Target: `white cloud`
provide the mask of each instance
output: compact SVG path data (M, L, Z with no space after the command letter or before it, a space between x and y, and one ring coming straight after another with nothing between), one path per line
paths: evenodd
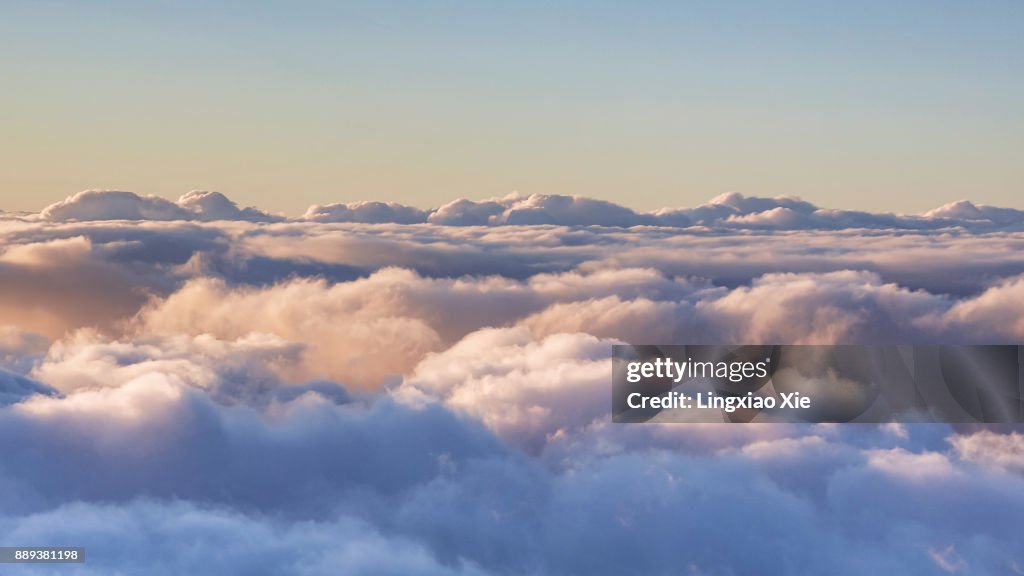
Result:
M952 574L968 571L968 566L964 560L957 555L954 545L950 545L942 549L928 548L928 554L937 567L946 572Z
M943 480L955 475L959 472L946 455L935 452L911 452L903 448L869 450L867 454L868 467L892 477L917 483Z
M1024 473L1024 434L1014 431L1007 434L1002 434L987 430L983 430L967 435L955 435L949 439L958 457L966 461L974 462L988 468L1019 473Z
M989 288L977 297L959 301L942 315L924 322L949 331L984 340L1019 340L1024 337L1024 276L1009 279Z
M191 215L187 210L168 200L155 196L140 196L132 192L105 190L86 190L51 205L42 210L41 215L44 219L56 221L83 220L173 220L186 219Z
M239 209L235 203L220 193L209 191L195 191L185 194L176 203L158 196L141 196L133 192L104 190L86 190L44 208L40 214L44 220L57 221L147 220L239 220L268 221L276 218L254 208Z
M611 202L580 196L533 194L516 194L480 201L459 199L437 208L423 209L393 202L363 201L310 206L300 220L342 223L408 224L427 223L450 226L542 225L632 227L636 226L703 227L739 230L758 229L785 230L816 229L823 230L868 229L925 230L952 228L965 228L979 231L1008 229L1020 231L1024 226L1024 211L973 204L968 201L955 202L918 215L902 215L821 208L799 198L786 196L770 198L749 197L736 193L724 194L693 208L666 207L644 214ZM175 202L156 196L144 196L131 192L100 190L86 190L45 208L40 214L44 219L57 221L116 220L226 220L270 221L282 219L254 208L239 209L234 203L218 192L192 191Z
M294 375L301 361L302 345L287 342L273 335L253 333L233 340L219 340L210 335L187 336L179 334L122 341L108 340L90 331L82 331L55 343L44 357L38 360L30 375L40 381L44 381L64 393L122 387L141 377L155 375L181 385L207 390L228 396L237 393L257 394L264 391L276 381Z
M196 219L212 221L217 220L273 221L279 218L252 207L242 208L222 194L214 191L193 191L181 196L177 202L178 206L194 214Z
M388 535L379 528L357 518L343 517L321 522L286 523L272 517L249 515L239 511L184 502L142 500L123 506L100 503L74 503L26 517L15 523L0 517L0 524L11 541L72 541L86 548L87 562L73 568L75 575L97 575L143 573L158 576L233 574L274 574L284 576L328 576L340 573L357 574L448 576L483 576L486 572L468 562L443 563L425 544L405 537Z
M428 212L411 207L391 202L364 201L346 204L314 205L309 208L302 218L307 220L323 222L393 223L402 224L412 224L426 222Z
M612 342L1017 342L1024 334L1019 324L1024 246L1019 212L958 203L918 216L827 210L794 198L719 197L702 206L640 213L607 202L570 196L512 196L477 202L462 199L432 211L379 202L316 207L304 219L286 220L238 207L217 193L191 192L176 202L124 193L89 192L47 208L41 216L5 215L0 226L0 425L7 449L0 463L0 543L78 542L93 554L78 573L270 573L308 576L341 572L456 574L589 574L668 573L693 565L703 574L758 573L798 566L807 573L999 573L1024 553L1015 531L1024 508L1020 430L952 434L946 426L618 425L610 423L610 349ZM724 544L745 554L721 555Z
M609 371L611 341L603 341L585 334L558 334L536 341L528 330L521 328L483 330L473 333L442 353L430 355L420 363L396 394L398 398L411 402L440 401L456 411L474 417L500 436L538 451L548 438L567 428L580 428L609 413L610 382Z
M797 438L786 438L756 441L742 447L742 454L755 459L788 460L795 460L813 455L813 451L827 448L827 441L821 436L810 435Z
M221 339L236 340L255 334L269 334L286 341L303 345L302 360L293 373L294 378L330 377L349 384L365 387L379 386L386 376L400 374L412 367L421 357L440 346L440 336L423 318L412 314L417 302L403 299L403 281L394 281L394 274L410 278L408 271L382 271L374 278L329 286L321 280L299 280L264 289L252 288L232 289L221 281L210 279L193 280L167 298L155 302L140 314L136 330L141 334L165 334L212 335Z

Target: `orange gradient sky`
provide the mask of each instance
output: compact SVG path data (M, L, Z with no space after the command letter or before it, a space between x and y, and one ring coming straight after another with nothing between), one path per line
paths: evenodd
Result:
M482 198L511 193L575 194L610 200L638 209L696 204L728 190L759 196L795 194L825 206L915 213L958 199L1021 207L1024 81L1019 68L1024 55L1024 3L1003 1L961 2L764 3L562 2L517 6L471 2L418 3L250 2L65 2L48 0L5 5L0 27L5 49L0 54L0 123L0 208L31 211L85 188L119 189L175 197L191 189L221 190L239 202L293 215L311 204L370 199L433 207L457 197Z

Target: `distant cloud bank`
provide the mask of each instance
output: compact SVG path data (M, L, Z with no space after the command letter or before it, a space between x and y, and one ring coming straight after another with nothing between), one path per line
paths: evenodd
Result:
M433 224L447 226L551 225L562 226L601 226L616 227L655 226L679 228L698 227L743 230L808 230L887 229L925 230L956 227L977 230L1024 230L1024 211L976 204L964 200L948 204L918 215L904 215L823 208L794 197L757 198L729 192L694 208L665 208L643 213L606 201L577 196L551 195L513 195L482 201L459 199L434 209L423 209L391 202L366 201L311 206L299 220L320 222L394 224ZM219 192L192 191L175 201L123 191L88 190L42 209L39 217L51 221L154 220L167 221L181 220L200 221L230 220L260 222L283 221L287 219L252 207L242 208Z

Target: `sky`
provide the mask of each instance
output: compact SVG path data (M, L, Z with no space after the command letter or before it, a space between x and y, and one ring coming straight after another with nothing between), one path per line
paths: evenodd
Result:
M240 202L295 216L313 203L388 199L425 208L461 197L477 199L520 193L585 195L642 209L692 205L729 191L758 196L797 195L824 206L917 213L960 198L1017 208L1024 172L1017 154L1024 144L1024 79L1018 69L1024 55L1024 4L1018 1L798 2L557 2L508 4L491 2L77 2L3 2L0 23L1 131L0 197L6 210L34 210L84 189L118 189L173 198L193 189L221 191Z
M246 575L420 574L446 576L653 574L1024 574L1024 430L1021 426L611 423L609 367L613 343L962 344L1024 342L1024 205L1015 193L1022 176L1022 2L487 3L483 2L0 2L0 438L0 546L86 546L88 563L61 568L65 574Z

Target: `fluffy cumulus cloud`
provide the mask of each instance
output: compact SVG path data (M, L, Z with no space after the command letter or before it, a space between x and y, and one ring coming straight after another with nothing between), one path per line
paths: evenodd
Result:
M642 213L604 201L570 196L515 195L483 201L457 200L433 210L372 201L314 206L302 218L288 219L238 205L216 192L192 192L175 201L123 192L90 191L30 214L0 213L0 431L7 449L0 461L0 545L70 544L87 547L87 563L60 568L67 574L276 574L304 576L344 573L468 575L529 574L1005 574L1024 573L1024 546L1016 534L1024 508L1024 437L1016 427L611 424L609 352L613 343L785 342L820 343L1019 342L1024 336L1024 219L1019 211L959 202L917 216L824 209L797 198L718 197L703 205ZM50 574L50 567L22 566L19 574Z
M311 206L304 216L304 219L323 222L395 223L404 224L422 223L426 221L427 215L426 211L390 202L370 202L365 201L346 204L332 204L324 206L317 205Z
M468 414L501 436L536 451L542 448L547 439L566 430L583 427L607 413L606 382L608 377L611 341L604 341L586 334L556 334L538 341L524 328L511 329L486 329L475 332L442 353L429 355L396 393L398 397L412 403L440 401L459 413Z
M176 203L160 197L140 195L132 192L105 190L86 190L42 209L40 217L46 220L57 221L137 220L238 220L267 221L277 219L271 215L254 208L239 208L235 203L219 192L207 191L193 191L183 195Z
M528 196L517 194L481 201L460 199L434 209L421 209L396 203L360 202L311 207L303 218L323 222L398 223L402 224L425 223L454 226L537 225L630 227L646 226L789 230L798 229L890 229L923 230L947 228L996 229L1021 230L1024 225L1024 212L961 201L949 204L919 215L902 215L821 208L795 197L758 198L729 192L695 208L664 208L644 214L607 201L575 196L533 194Z
M822 208L796 197L783 196L771 198L747 197L738 193L727 193L693 208L669 207L642 213L608 201L577 196L514 193L504 197L481 200L459 199L439 207L424 209L393 202L363 201L311 206L299 220L316 222L402 224L428 223L450 226L542 225L630 227L644 226L787 230L800 229L884 229L929 230L949 228L966 228L978 230L1024 230L1024 211L976 204L966 200L957 201L917 215L905 215ZM209 191L192 191L175 201L123 191L87 190L44 208L40 214L43 219L58 221L137 220L208 220L275 221L284 218L253 208L240 208L221 193Z

